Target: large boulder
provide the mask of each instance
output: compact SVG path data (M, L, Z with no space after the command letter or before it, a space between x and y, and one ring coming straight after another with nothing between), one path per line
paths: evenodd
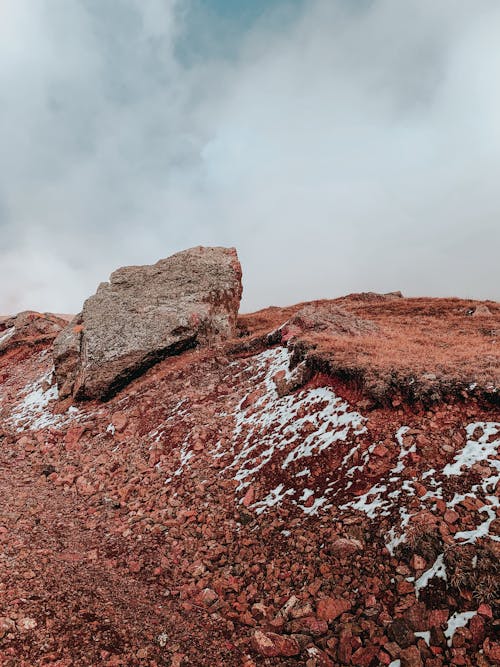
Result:
M60 334L54 344L54 358L55 372L61 399L71 395L78 399L108 399L134 378L162 359L198 345L206 345L234 335L242 289L241 282L241 269L235 249L197 247L176 254L153 265L123 267L112 273L109 283L100 283L96 293L85 301L82 311Z

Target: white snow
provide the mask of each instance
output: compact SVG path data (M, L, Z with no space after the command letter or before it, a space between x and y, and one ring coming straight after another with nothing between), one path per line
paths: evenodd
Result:
M301 497L300 496L299 501L304 502L311 496L314 495L314 491L312 489L304 488Z
M378 515L383 516L389 514L389 509L391 505L390 501L382 499L382 495L387 491L387 486L380 484L376 484L371 489L354 501L354 500L339 506L339 509L355 509L365 512L369 518L374 518Z
M294 494L296 490L292 489L285 490L283 482L276 487L277 488L271 490L265 498L253 504L252 507L257 512L255 513L260 514L267 509L275 506L280 504L284 498L288 495Z
M466 430L468 438L466 445L460 453L456 455L453 463L446 465L442 472L445 476L460 475L462 468L471 468L475 463L484 461L490 459L489 464L500 470L500 461L494 460L500 440L490 440L490 437L497 434L500 429L500 424L493 422L476 422L467 426ZM469 439L477 428L481 428L483 432L478 440Z
M236 408L234 416L235 420L231 451L233 458L224 471L230 471L239 483L238 492L243 491L270 461L276 461L285 473L292 464L303 459L310 460L339 443L366 431L366 420L357 412L351 410L349 404L340 398L328 387L306 389L291 395L279 397L273 378L280 370L289 373L289 351L285 348L276 348L257 355L253 361L255 368L255 383L251 393L243 398ZM268 499L252 505L261 512L279 504L284 496L296 494L294 489L287 489L282 483L278 496L270 492ZM311 508L300 505L305 513L313 514L326 504L326 498L316 498ZM310 474L310 467L305 467L293 477L305 477ZM255 401L247 400L256 390L260 393ZM221 456L220 448L216 448L212 454L216 457ZM304 502L308 498L301 498L297 503Z
M405 426L401 426L398 430L395 435L396 440L400 448L400 452L398 456L398 461L396 467L392 469L390 473L392 475L401 473L404 469L403 459L409 454L416 451L416 448L414 444L407 449L405 447L403 441L403 437L410 427Z
M496 513L493 507L499 507L499 499L495 496L487 496L492 506L486 505L480 508L479 512L488 514L488 518L476 528L468 531L460 531L455 534L455 540L464 540L464 543L473 543L479 538L489 536L494 541L500 541L500 537L493 535L489 535L490 524L496 519Z
M477 611L472 611L468 612L456 612L452 615L448 621L448 625L444 633L447 639L448 646L451 647L454 634L457 629L466 626L470 619L474 617L477 613Z
M421 589L425 588L431 579L435 577L440 578L447 581L446 567L443 559L445 554L440 554L436 559L433 565L427 570L416 580L415 585L415 589L417 598L419 597L419 593Z
M304 505L299 505L306 515L316 515L320 508L326 509L332 506L330 504L326 505L327 501L326 497L322 496L315 499L312 505L308 507Z
M15 331L15 326L8 329L2 334L0 336L0 345L8 340L14 335Z
M58 414L54 415L51 411L47 409L49 402L58 398L58 392L56 384L45 390L42 388L44 384L50 382L52 370L43 375L40 379L27 385L22 392L25 394L21 402L15 406L8 420L16 426L18 431L22 431L25 426L33 430L38 430L50 426L58 425L67 421L68 416Z
M416 498L414 483L409 480L402 480L400 474L404 469L404 458L416 449L412 446L405 449L402 438L409 428L401 427L395 436L400 448L397 464L388 474L388 479L383 478L361 497L344 504L339 509L357 509L364 512L371 518L387 516L396 506L402 519L398 527L393 525L386 534L386 546L392 556L396 547L407 539L404 530L408 526L411 515L426 508L426 501L436 498L443 498L443 478L460 475L464 468L470 468L477 462L494 470L494 474L483 479L481 483L473 485L462 494L455 493L453 498L446 505L450 509L468 497L481 498L485 504L478 511L487 515L484 521L473 530L456 532L454 540L471 543L482 537L488 537L495 541L500 541L498 536L490 534L490 527L496 516L496 510L499 506L499 500L493 493L500 480L500 462L498 458L498 449L500 438L494 438L500 431L500 422L475 422L466 426L467 440L465 447L455 455L453 462L447 465L441 470L431 468L420 475L428 490L422 497Z

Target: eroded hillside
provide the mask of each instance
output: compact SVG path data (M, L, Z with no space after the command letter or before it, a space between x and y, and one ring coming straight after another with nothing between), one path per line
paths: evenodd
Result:
M240 315L236 337L162 360L106 402L61 400L54 382L50 339L28 336L0 351L0 560L0 655L5 665L149 665L302 665L483 666L500 664L498 638L500 509L499 304L367 294Z

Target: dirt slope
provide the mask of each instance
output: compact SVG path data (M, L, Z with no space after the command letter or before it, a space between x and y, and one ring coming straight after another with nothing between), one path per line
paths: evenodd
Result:
M240 337L217 349L194 350L161 362L107 403L59 401L52 380L52 361L48 342L19 345L0 356L0 664L9 666L168 665L366 665L496 665L500 660L498 637L500 414L498 405L500 306L458 300L402 299L397 296L355 295L337 301L270 309L239 318Z

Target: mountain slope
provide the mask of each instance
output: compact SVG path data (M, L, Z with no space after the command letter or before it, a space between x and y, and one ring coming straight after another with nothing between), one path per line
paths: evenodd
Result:
M495 665L500 659L498 633L499 479L500 410L498 406L500 305L449 299L404 299L399 296L365 294L239 316L238 337L214 347L191 350L161 361L107 402L58 400L49 342L32 340L6 349L0 357L1 477L0 655L6 665L352 665Z

